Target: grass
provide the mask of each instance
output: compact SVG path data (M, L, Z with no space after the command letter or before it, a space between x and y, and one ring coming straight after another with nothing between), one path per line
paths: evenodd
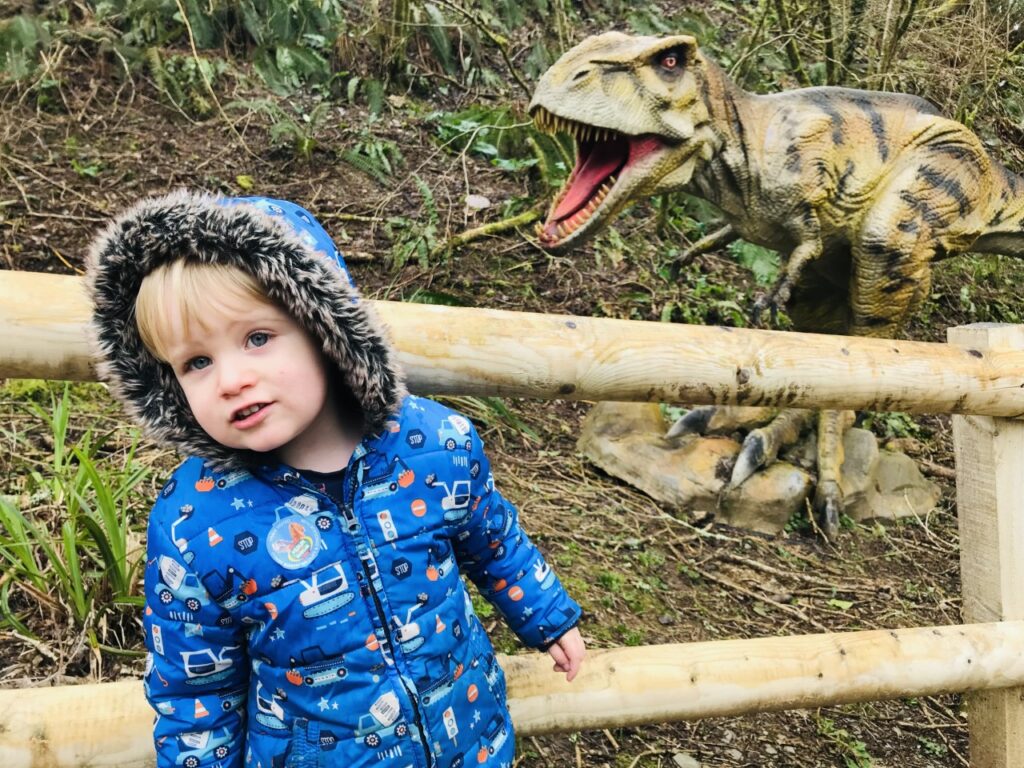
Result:
M0 389L5 417L0 435L10 448L3 469L4 481L0 504L0 626L31 640L46 642L53 638L53 626L67 627L91 649L123 645L112 633L123 626L141 605L141 572L146 501L142 493L152 467L140 457L138 432L110 421L110 405L101 387L83 385L16 382ZM103 430L76 425L89 420ZM82 661L73 654L66 665ZM117 648L138 654L138 648Z

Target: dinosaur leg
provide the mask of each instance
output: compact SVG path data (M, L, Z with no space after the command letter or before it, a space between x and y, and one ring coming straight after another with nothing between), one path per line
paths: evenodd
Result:
M674 281L678 278L681 268L691 262L695 257L724 246L738 239L739 236L731 225L727 224L719 229L706 235L690 245L674 261L669 264L669 278Z
M839 529L839 517L843 507L843 496L840 484L841 469L844 459L843 436L854 420L854 411L837 411L827 410L820 413L818 422L817 443L818 478L813 505L820 528L828 538L835 538Z
M844 336L850 332L851 318L849 307L850 276L852 267L852 254L850 250L836 247L826 254L803 274L797 286L789 313L796 329ZM843 508L843 496L840 483L842 466L844 459L843 439L855 416L852 411L823 410L818 414L816 463L818 476L813 505L818 526L827 537L832 538L838 534L840 514Z
M752 310L752 325L759 326L761 314L768 307L772 323L776 323L778 310L788 304L792 293L806 267L822 255L823 247L816 221L812 221L808 226L807 232L801 233L801 240L785 261L783 270L769 294L761 294L755 300Z
M853 260L849 300L852 311L846 320L850 335L892 339L899 333L909 315L919 307L930 292L930 263L934 253L933 239L924 222L914 222L912 210L902 211L901 226L892 226L893 213L900 214L899 208L879 206L879 214L867 219L861 242L852 249ZM819 420L817 456L818 478L814 501L814 509L821 529L830 539L836 535L843 503L840 479L844 459L843 436L852 423L851 411L823 411ZM903 197L899 202L907 206Z
M745 438L730 479L730 486L738 486L758 469L774 462L780 449L796 442L800 435L813 419L815 412L805 409L785 409L769 425L752 430Z

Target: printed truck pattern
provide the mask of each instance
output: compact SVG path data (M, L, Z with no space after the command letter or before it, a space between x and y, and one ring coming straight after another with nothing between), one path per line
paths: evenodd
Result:
M285 768L316 766L454 767L470 765L511 768L515 741L505 706L504 677L459 573L468 575L529 647L543 648L577 623L580 611L518 524L516 509L497 491L478 435L468 419L432 401L409 397L381 435L363 440L350 461L341 505L303 481L294 470L280 465L216 473L198 459L187 460L164 486L150 519L145 624L149 654L145 679L146 695L158 713L155 728L159 766Z

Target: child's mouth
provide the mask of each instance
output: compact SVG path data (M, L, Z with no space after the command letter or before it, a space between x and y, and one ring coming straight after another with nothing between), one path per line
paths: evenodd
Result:
M257 403L238 410L232 416L232 423L244 422L263 410L267 404L265 403Z

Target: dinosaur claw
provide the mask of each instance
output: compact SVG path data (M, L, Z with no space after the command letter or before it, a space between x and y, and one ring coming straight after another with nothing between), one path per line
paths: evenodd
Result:
M738 456L731 475L729 486L735 487L740 485L765 464L766 458L765 441L763 436L756 431L749 434L745 440Z
M755 328L761 327L761 315L768 304L767 297L763 294L759 294L753 303L751 310L751 326Z
M819 526L828 540L833 540L838 536L840 524L839 519L843 507L842 494L837 484L833 482L828 482L820 485L816 493L814 506Z
M711 418L715 411L714 407L703 406L692 409L685 414L675 422L665 435L666 439L672 439L691 434L704 434L707 429Z

